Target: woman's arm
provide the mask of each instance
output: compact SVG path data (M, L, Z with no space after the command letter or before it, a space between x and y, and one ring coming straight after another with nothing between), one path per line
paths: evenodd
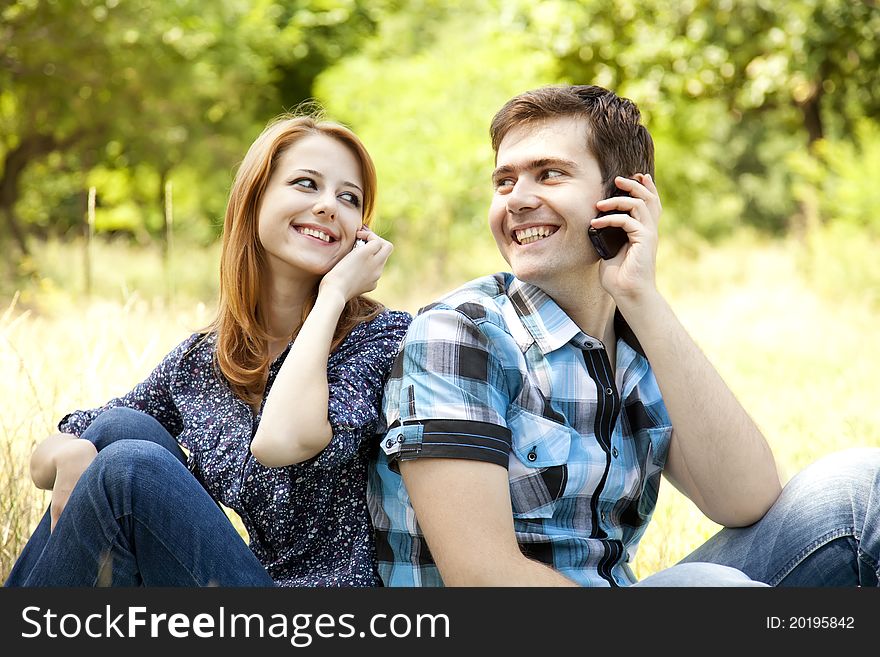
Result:
M305 461L317 455L329 444L333 434L328 416L329 393L327 366L333 334L346 302L354 297L374 289L393 247L390 243L369 231L359 231L357 237L368 240L366 244L348 254L327 273L322 280L315 305L302 326L274 382L263 409L259 426L251 445L251 452L266 467L279 467Z
M71 434L58 433L50 436L41 442L33 452L30 462L30 471L32 479L38 488L53 491L50 506L50 531L52 531L66 505L70 495L82 474L97 456L97 449L90 441L78 438Z
M329 443L332 433L327 413L328 403L327 363L333 334L346 300L337 294L326 293L319 295L279 371L265 404L259 426L250 449L257 460L269 467L278 467L303 461L315 455Z
M59 465L64 465L74 461L85 462L86 468L97 453L95 446L89 441L68 433L57 433L48 437L38 444L31 456L30 465L30 475L36 487L45 490L52 490L55 484Z
M95 458L99 447L87 439L79 438L95 419L108 409L116 407L127 407L142 411L153 416L171 432L178 433L180 429L181 419L170 392L170 383L183 355L191 348L197 336L192 336L169 353L146 379L125 395L111 400L101 407L89 410L73 412L64 417L59 424L60 432L49 436L36 446L30 458L30 475L35 485L42 490L52 490L51 511L51 528L53 529L65 506L69 496L82 474Z

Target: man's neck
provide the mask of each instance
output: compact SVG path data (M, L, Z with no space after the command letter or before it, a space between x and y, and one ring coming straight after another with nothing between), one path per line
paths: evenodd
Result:
M612 297L602 288L598 278L598 267L578 280L569 281L545 290L584 333L602 341L610 351L609 356L613 358L613 351L616 341L614 326L614 318L616 306Z

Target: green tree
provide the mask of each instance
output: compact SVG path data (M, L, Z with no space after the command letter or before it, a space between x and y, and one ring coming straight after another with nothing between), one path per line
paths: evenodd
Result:
M213 2L206 0L181 0L171 3L142 0L78 0L50 1L16 0L3 8L0 32L0 168L0 220L23 254L28 252L27 235L35 227L21 217L21 208L34 210L45 231L56 232L72 226L83 215L86 178L94 167L119 171L136 196L127 201L129 217L141 216L141 228L162 234L164 184L181 167L200 172L201 188L185 192L198 197L208 217L220 217L232 171L248 143L271 117L309 97L314 76L333 58L370 31L373 25L360 2L303 1L291 5L268 0Z
M781 4L757 0L690 0L681 3L668 0L593 2L554 0L536 3L520 3L518 10L536 41L552 44L559 58L561 76L568 80L602 84L629 94L646 109L660 145L681 156L688 149L692 157L662 159L664 174L671 174L671 204L679 217L690 217L699 227L701 211L723 209L714 225L734 225L738 218L765 228L783 230L796 209L791 190L791 176L784 162L788 153L811 145L825 135L852 140L860 116L880 120L880 92L875 71L880 70L880 8L876 1L806 0ZM738 196L742 203L728 202Z
M377 35L365 43L362 51L344 59L317 78L316 93L334 117L346 121L357 131L376 160L380 182L378 210L381 230L399 245L394 261L403 267L418 264L419 269L443 278L471 267L483 274L486 270L470 259L473 243L492 239L483 225L491 193L492 152L487 134L491 117L511 95L553 78L553 56L529 49L519 28L497 19L499 3L455 5L437 2L421 2L417 12L411 7L383 16Z

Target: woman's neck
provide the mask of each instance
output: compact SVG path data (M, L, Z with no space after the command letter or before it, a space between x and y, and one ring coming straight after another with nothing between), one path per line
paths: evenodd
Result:
M302 325L305 306L310 303L315 293L317 281L292 280L270 275L266 277L266 282L261 300L268 330L271 337L269 347L270 356L274 358L283 351L292 336Z

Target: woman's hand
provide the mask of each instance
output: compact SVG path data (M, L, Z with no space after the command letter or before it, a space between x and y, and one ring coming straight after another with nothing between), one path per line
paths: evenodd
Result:
M49 531L53 531L64 509L73 490L83 473L96 457L97 451L93 443L87 440L75 438L67 441L59 446L54 456L56 471L55 481L52 490L50 513L51 522Z
M344 302L375 289L388 258L393 250L393 245L366 227L362 227L356 234L356 239L365 240L364 244L357 246L347 254L323 277L319 286L319 295L332 291L340 294Z
M600 262L600 280L603 287L615 300L618 306L627 302L637 302L656 290L655 278L659 220L662 209L656 187L650 175L637 173L633 179L618 177L619 187L628 192L630 196L620 196L602 200L596 206L602 211L616 210L621 213L594 218L591 223L592 227L616 226L626 230L629 241L613 259Z

